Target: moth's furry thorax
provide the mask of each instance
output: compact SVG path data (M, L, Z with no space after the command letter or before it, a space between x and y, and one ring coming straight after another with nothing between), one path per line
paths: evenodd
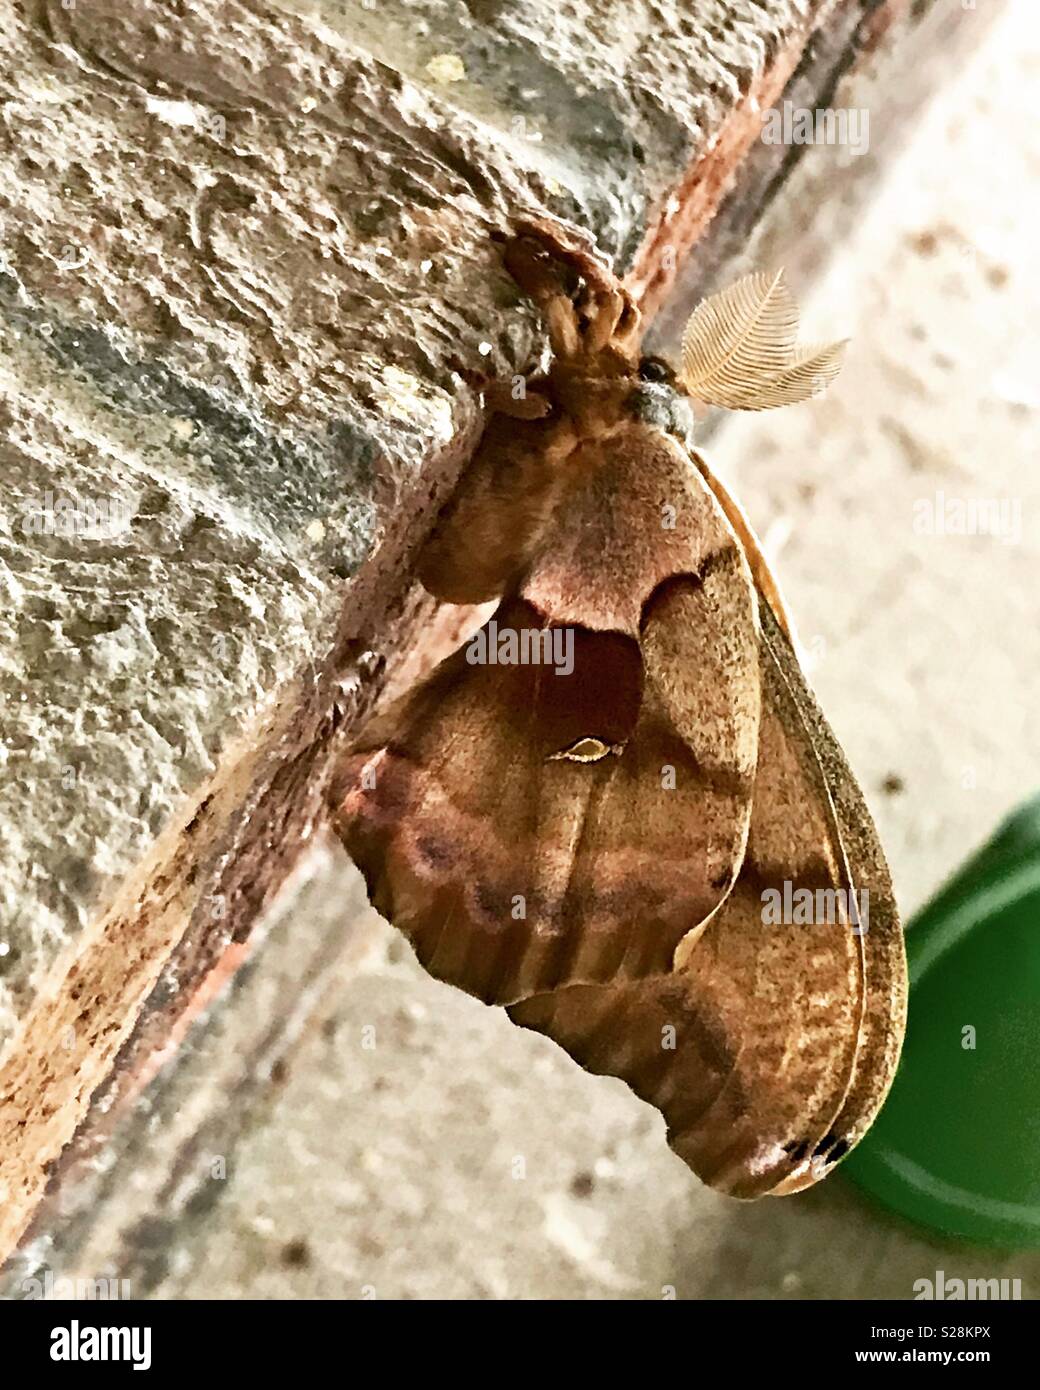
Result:
M693 409L689 398L666 381L645 380L640 378L632 386L626 398L626 409L631 418L671 435L687 445L692 445L695 425Z

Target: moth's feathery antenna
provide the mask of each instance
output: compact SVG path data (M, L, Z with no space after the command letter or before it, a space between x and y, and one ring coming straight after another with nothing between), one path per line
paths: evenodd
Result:
M731 409L760 410L796 403L822 393L840 372L845 342L806 346L797 343L799 317L796 303L784 280L782 269L771 275L756 273L743 278L726 289L702 301L690 317L683 336L680 381L690 395L706 403Z

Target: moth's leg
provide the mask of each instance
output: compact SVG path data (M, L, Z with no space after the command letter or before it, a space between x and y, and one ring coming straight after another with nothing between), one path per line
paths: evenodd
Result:
M798 650L793 625L778 582L771 569L749 520L740 505L711 469L702 455L691 451L693 460L715 497L740 541L757 587L768 603L781 629L794 650Z
M634 356L641 336L641 321L639 311L629 293L619 283L605 288L591 287L584 313L586 321L583 330L583 347L586 353L597 354L611 346L626 356Z
M507 269L518 286L540 309L545 320L554 356L570 359L579 352L581 338L578 317L572 294L578 286L577 277L569 286L565 272L566 267L540 237L527 234L515 238L506 245L504 260Z
M550 228L533 225L507 244L504 263L518 285L542 309L554 354L561 359L598 355L610 346L628 358L635 355L641 335L639 312L630 294L588 247L566 244Z
M547 394L528 382L524 383L524 393L519 397L515 397L513 384L498 380L490 383L484 390L485 405L493 412L517 419L532 420L545 418L553 409L553 403Z

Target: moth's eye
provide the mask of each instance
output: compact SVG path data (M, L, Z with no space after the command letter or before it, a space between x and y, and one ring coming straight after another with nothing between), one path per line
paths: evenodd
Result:
M674 369L665 360L655 357L646 357L640 362L638 373L641 379L648 382L672 382L675 377Z
M608 744L598 737L588 736L580 739L570 746L551 755L552 759L563 759L585 763L597 762L609 754L619 755L621 751L621 746Z

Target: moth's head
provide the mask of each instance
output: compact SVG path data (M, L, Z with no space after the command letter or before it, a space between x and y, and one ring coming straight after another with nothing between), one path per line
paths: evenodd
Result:
M665 358L622 353L608 346L594 358L563 359L554 362L551 374L554 394L557 400L572 417L580 421L590 414L603 426L628 419L634 420L673 435L685 442L691 438L694 420L692 409L676 369Z
M631 380L626 405L628 413L639 420L688 442L693 434L694 418L692 408L680 384L677 371L666 359L655 356L646 356L640 359Z

